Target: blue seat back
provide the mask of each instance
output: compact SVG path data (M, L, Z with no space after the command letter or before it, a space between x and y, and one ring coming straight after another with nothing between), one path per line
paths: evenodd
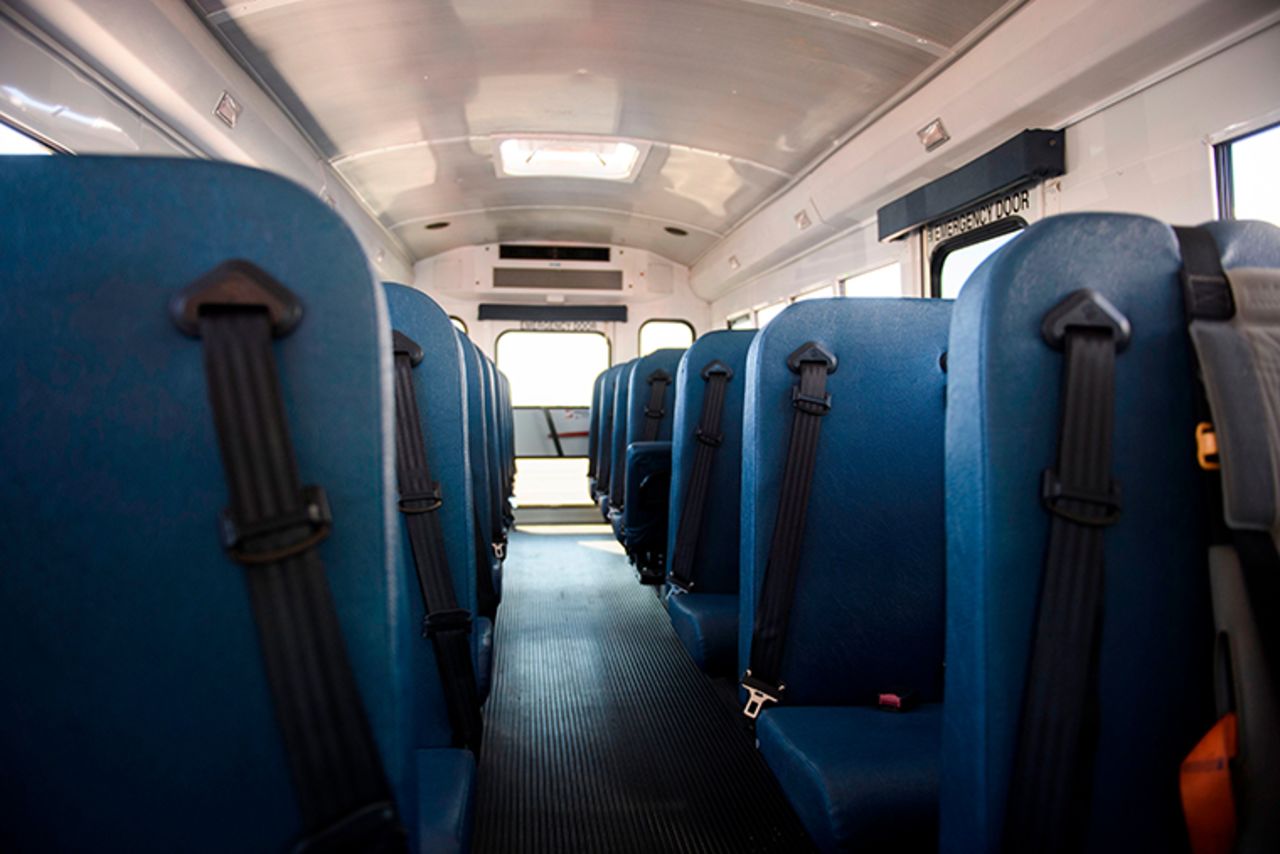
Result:
M609 451L611 458L609 488L607 496L609 508L621 508L624 502L625 492L625 457L627 441L631 379L638 360L632 360L621 367L615 382L610 447Z
M1079 214L1054 217L1034 225L983 264L960 292L951 333L947 439L948 637L941 817L942 848L947 851L997 851L1000 845L1049 522L1040 500L1041 471L1055 463L1063 355L1047 346L1039 332L1042 317L1075 290L1092 287L1117 307L1132 324L1132 341L1116 360L1113 472L1123 494L1123 516L1104 533L1105 574L1098 682L1100 725L1085 851L1186 850L1177 783L1180 761L1212 722L1211 652L1213 631L1202 528L1205 511L1195 459L1192 360L1182 305L1179 252L1171 228L1148 218L1125 215Z
M657 434L651 441L670 441L672 433L676 373L685 350L670 348L657 350L637 360L629 378L629 385L626 436L626 444L642 441L646 419L645 411L650 397L650 377L657 372L665 372L669 378L663 394L661 406L662 415Z
M588 420L588 443L589 477L593 491L595 483L601 412L601 402L605 377L608 372L607 368L594 379L591 403Z
M6 552L0 579L0 676L9 691L0 711L0 797L5 804L4 845L17 850L77 850L100 839L121 850L281 850L300 833L295 796L263 666L243 568L223 552L217 526L227 495L204 377L201 343L184 336L171 322L167 305L175 293L228 259L247 259L298 295L306 311L298 328L273 346L302 480L326 489L334 518L332 534L319 547L353 667L406 822L413 822L412 717L410 647L422 644L409 624L394 507L393 435L383 414L391 404L389 333L382 297L359 244L339 218L310 192L267 173L208 161L51 157L1 158L0 329L9 353L0 378L1 531Z
M488 414L487 387L483 356L467 335L458 330L457 335L463 351L468 405L468 432L472 487L475 506L474 516L486 570L492 574L495 592L501 593L501 565L490 545L494 542L492 506L494 499L490 470L489 447L493 440ZM477 562L482 556L477 554Z
M497 369L493 361L485 357L483 366L485 378L487 411L486 415L490 441L487 447L492 504L490 509L495 526L501 528L503 521L503 505L505 501L504 468L504 445L502 437L501 405L500 388Z
M787 367L788 356L809 341L827 348L839 362L827 379L833 407L823 419L786 642L782 676L788 705L856 705L874 702L877 693L900 687L911 690L922 703L942 698L944 534L943 521L943 431L945 375L940 360L945 349L951 303L938 300L882 299L809 300L788 308L756 336L748 357L744 412L739 646L740 672L747 666L756 603L772 537L794 413L792 391L799 376Z
M599 434L597 443L595 468L596 472L595 495L597 499L607 495L612 464L612 440L613 406L617 377L621 370L622 365L615 365L602 372L599 405L598 430Z
M464 384L465 368L463 347L446 312L424 292L404 285L389 283L384 285L392 328L408 336L422 348L425 359L413 369L414 388L422 421L428 463L433 479L439 483L444 502L438 512L444 536L445 552L460 607L477 614L475 534L468 426L468 395ZM419 642L413 653L428 657L427 668L434 676L417 687L426 694L416 724L421 745L449 746L452 733L431 643ZM405 526L400 524L402 571L415 582L410 608L415 626L421 626L424 615L421 592L417 588L414 560ZM478 648L479 633L472 632L472 648Z
M740 498L742 452L742 424L747 354L756 332L721 330L706 334L695 341L681 358L675 379L672 431L672 467L668 533L668 566L675 549L675 541L688 491L690 473L698 444L694 433L700 421L707 384L701 372L714 361L723 362L733 373L727 384L721 417L722 443L715 451L709 478L708 495L702 517L701 532L694 558L697 590L708 593L737 593L739 581L738 550L733 545L739 542Z

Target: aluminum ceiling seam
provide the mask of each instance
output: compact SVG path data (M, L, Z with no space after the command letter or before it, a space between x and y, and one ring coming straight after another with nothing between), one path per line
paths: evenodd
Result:
M382 232L392 249L398 250L405 265L411 269L417 258L405 243L385 225L360 192L334 167L299 121L234 44L197 4L197 0L184 0L184 4L211 34L227 54L249 77L263 94L275 105L304 141L319 163L324 165L326 173L326 186L330 178L345 189L357 203L376 229ZM266 0L278 6L301 1L297 0Z
M1030 0L1008 0L1005 4L957 42L949 54L932 64L892 96L874 109L833 142L829 148L796 172L788 183L772 192L729 226L720 241L727 240L748 221L798 186L836 153L869 127L914 95L947 70L950 66ZM713 243L687 265L692 269L717 247ZM806 199L807 204L812 204L812 199Z

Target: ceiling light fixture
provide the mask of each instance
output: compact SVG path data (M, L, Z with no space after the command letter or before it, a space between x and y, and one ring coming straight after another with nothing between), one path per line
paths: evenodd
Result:
M498 157L494 159L498 177L564 177L629 182L634 181L649 151L649 143L605 138L532 136L496 138Z
M940 118L936 118L918 131L917 136L927 152L931 152L946 142L951 138Z

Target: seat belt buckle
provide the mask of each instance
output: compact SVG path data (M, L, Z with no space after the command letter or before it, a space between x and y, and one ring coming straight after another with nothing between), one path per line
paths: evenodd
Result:
M1119 520L1122 508L1119 484L1113 480L1107 493L1098 493L1063 485L1055 469L1047 468L1042 472L1041 491L1042 503L1047 511L1066 520L1089 527L1108 527ZM1061 505L1065 500L1086 505L1092 510L1098 511L1097 515L1069 510Z
M889 690L878 694L877 705L882 710L899 713L909 711L917 706L917 699L914 691L903 688L890 688Z
M759 716L767 703L778 704L782 694L785 690L785 684L772 685L754 677L749 669L745 673L740 683L741 687L747 692L748 698L743 710L743 715L750 720L755 721Z
M693 581L686 581L669 574L666 578L670 594L675 595L684 595L692 592L695 585Z
M248 565L258 565L274 563L305 552L328 536L332 527L332 516L327 496L323 488L318 486L304 486L301 493L303 506L296 511L248 525L238 523L229 508L222 512L219 519L224 547L237 562ZM279 542L284 534L295 532L287 542Z
M1220 470L1221 466L1218 442L1213 424L1209 422L1199 422L1195 429L1195 435L1197 450L1197 461L1201 470L1212 471Z
M457 631L470 632L472 628L472 619L471 614L468 610L461 608L454 608L426 614L423 619L423 637L433 637L441 632Z
M492 550L496 559L501 562L505 560L506 554L506 542L497 542L491 543Z

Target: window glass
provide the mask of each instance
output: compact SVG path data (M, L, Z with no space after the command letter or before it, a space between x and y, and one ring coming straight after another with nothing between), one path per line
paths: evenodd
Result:
M464 320L456 316L450 315L449 318L454 327L464 334L467 334L469 330Z
M496 347L497 365L510 381L513 406L550 406L563 407L590 406L595 377L609 366L609 345L604 335L592 332L507 331L499 336Z
M596 376L610 366L609 340L602 334L593 332L546 332L521 330L501 333L496 342L496 364L509 380L513 406L527 406L561 410L574 407L585 408L590 406ZM538 458L522 457L517 459L516 503L523 507L588 506L593 502L587 490L585 457ZM517 429L528 427L541 431L548 420L555 418L557 413L545 411L542 418L517 418ZM517 448L529 445L517 435ZM560 435L565 440L578 431L567 431Z
M1017 230L993 236L971 243L957 242L953 249L944 243L935 250L932 268L934 272L932 286L934 295L944 298L955 298L969 277L985 259L1016 237L1024 226L1020 226Z
M761 308L756 310L756 318L757 328L762 328L788 307L788 301L783 300Z
M639 355L643 357L659 349L672 348L681 349L689 347L694 341L694 330L686 321L666 320L650 320L641 325L639 333Z
M1280 124L1265 129L1223 144L1220 149L1219 166L1219 185L1228 191L1219 195L1222 201L1220 215L1225 218L1263 220L1280 226Z
M841 280L843 295L847 297L902 297L901 265L897 262L858 274L849 276Z
M730 317L727 321L728 328L734 330L751 330L756 328L753 314L749 312L734 317Z
M26 154L39 155L47 155L53 153L49 148L36 140L5 124L0 121L0 155Z
M831 298L837 296L836 290L836 286L833 284L804 292L795 296L792 301L797 302L813 299Z

